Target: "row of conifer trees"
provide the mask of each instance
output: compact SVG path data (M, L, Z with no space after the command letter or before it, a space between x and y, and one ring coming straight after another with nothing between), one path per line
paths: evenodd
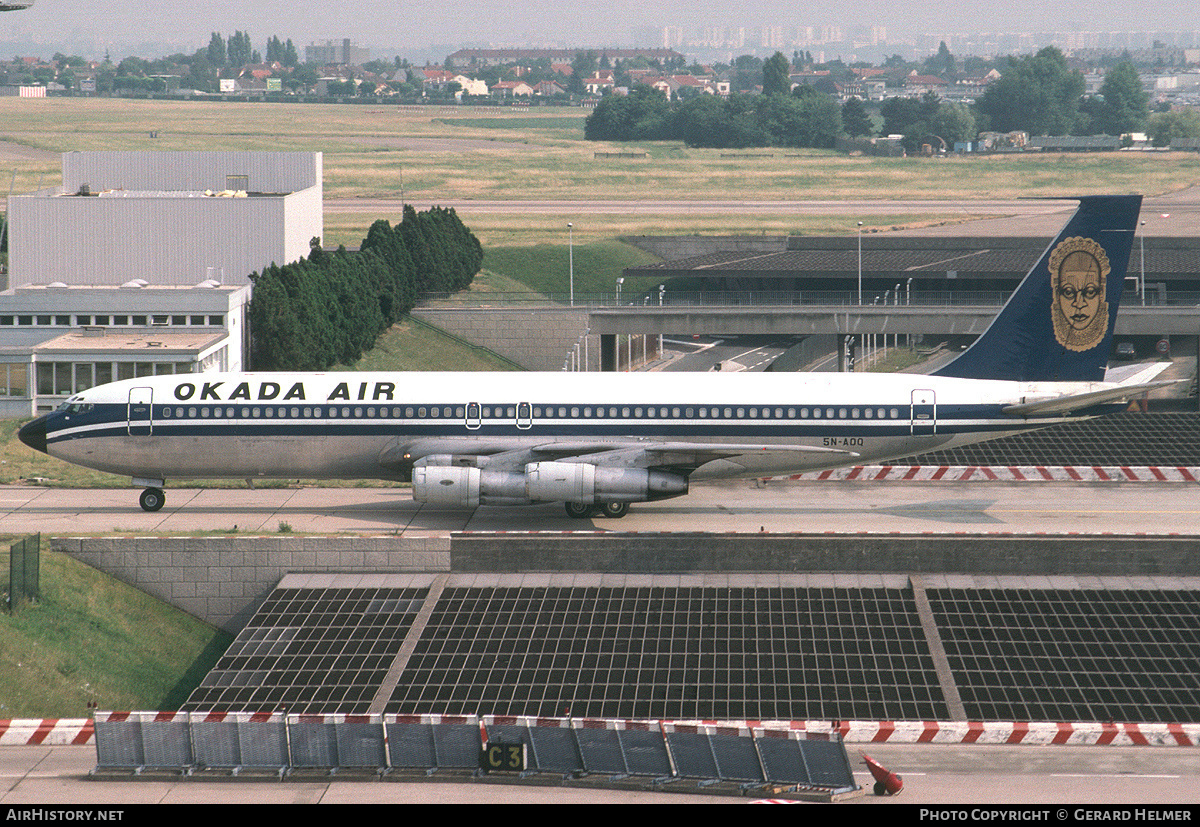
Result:
M452 210L435 207L421 213L406 205L401 222L393 226L385 218L374 222L357 253L341 248L331 254L321 249L318 239L314 239L309 257L289 264L271 266L249 276L254 286L249 309L251 332L251 367L256 370L323 370L335 364L351 364L372 346L379 335L412 309L421 293L452 292L466 288L481 267L483 254L479 242Z

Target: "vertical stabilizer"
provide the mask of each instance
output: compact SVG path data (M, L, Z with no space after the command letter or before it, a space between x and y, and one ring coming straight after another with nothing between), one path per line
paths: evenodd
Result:
M1026 276L985 332L964 352L933 375L953 377L1023 381L1103 381L1141 203L1143 196L1082 196L1076 212Z

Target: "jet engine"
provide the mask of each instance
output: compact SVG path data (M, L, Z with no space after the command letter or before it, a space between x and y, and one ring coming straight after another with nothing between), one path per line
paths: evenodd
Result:
M592 465L585 463L541 462L526 465L526 474L530 499L537 501L557 501L589 504L604 502L643 502L680 496L688 492L688 483L685 477L673 473L642 468L618 468Z
M459 465L429 464L452 459L448 457L427 457L413 468L413 496L415 501L438 505L467 508L482 505L518 505L536 502L562 502L582 504L643 502L680 496L688 492L688 482L685 477L668 472L638 468L613 468L581 463L543 462L527 464L524 473Z

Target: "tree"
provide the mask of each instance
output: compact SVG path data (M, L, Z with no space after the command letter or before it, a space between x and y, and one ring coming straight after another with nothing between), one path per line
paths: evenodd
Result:
M236 68L241 67L253 61L253 50L248 32L235 31L234 35L230 36L227 42L227 60L229 65Z
M577 52L571 62L572 70L572 75L568 82L571 93L582 94L584 90L584 80L594 75L598 68L599 62L597 54L593 51Z
M219 33L213 32L210 39L210 43L207 50L207 55L208 61L212 66L220 68L225 66L227 62L227 53L225 41Z
M740 55L733 62L733 73L731 79L731 90L737 92L742 92L751 90L757 85L761 83L762 77L762 59L752 55Z
M952 149L956 142L974 141L978 133L975 117L967 106L955 103L941 103L930 124L932 134L939 136L947 142L947 148Z
M1065 135L1073 131L1079 111L1080 100L1085 88L1084 78L1078 70L1069 70L1063 52L1054 47L1046 47L1033 56L1026 56L1020 60L1011 57L1001 78L991 84L978 101L977 108L986 118L991 130L1003 132L1024 130L1036 135Z
M669 113L669 105L664 96L655 89L643 86L633 89L628 96L608 96L602 99L585 121L585 139L611 141L632 140L638 124L653 119L662 119Z
M787 59L781 52L778 51L764 62L762 72L762 80L763 94L767 95L786 94L790 91L790 80L789 75L790 65Z
M940 41L938 53L925 61L923 68L926 73L943 76L953 75L956 71L956 61L944 41Z
M1105 76L1105 80L1099 91L1104 103L1100 122L1095 125L1106 134L1119 135L1141 129L1149 114L1149 96L1144 90L1136 70L1131 61L1123 61L1112 68Z
M1154 146L1161 147L1170 146L1173 139L1182 138L1195 138L1200 137L1200 112L1193 108L1187 108L1178 110L1158 113L1149 116L1148 130Z
M869 137L873 134L873 124L864 104L858 97L853 96L843 105L841 114L843 127L846 133L852 137L864 136Z

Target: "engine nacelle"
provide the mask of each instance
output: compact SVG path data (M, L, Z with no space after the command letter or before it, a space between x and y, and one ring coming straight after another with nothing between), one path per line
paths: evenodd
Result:
M413 497L416 501L436 505L464 508L471 508L481 505L524 505L532 502L527 494L525 476L518 473L486 470L473 467L434 465L420 465L413 468Z
M680 496L688 492L688 482L683 476L667 472L638 468L612 468L582 463L540 462L526 465L526 475L529 498L536 501L556 501L589 504L601 502L642 502Z
M426 457L413 470L413 497L416 501L440 506L471 508L481 505L525 505L534 502L567 502L583 504L610 502L645 502L687 494L688 483L685 477L667 472L636 468L613 468L581 463L546 462L531 463L525 467L525 473L492 470L464 465L432 464L453 461L448 455Z
M441 466L418 466L413 468L413 497L416 501L436 505L466 508L478 506L480 502L480 470L476 468Z

